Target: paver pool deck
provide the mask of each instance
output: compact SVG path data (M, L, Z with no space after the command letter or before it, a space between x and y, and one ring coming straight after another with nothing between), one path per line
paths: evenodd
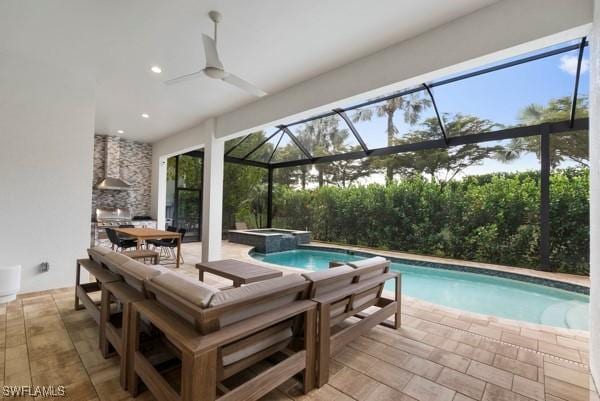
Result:
M391 400L450 401L484 400L489 401L600 401L596 388L589 373L588 334L584 332L523 323L459 311L404 297L403 302L402 327L398 330L377 327L352 343L332 359L330 384L301 396L299 382L290 380L266 396L264 400L383 401ZM104 359L98 349L98 328L85 310L74 311L72 305L73 288L66 288L22 295L15 301L0 307L0 385L65 385L69 400L130 400L129 395L119 388L119 363L116 357ZM199 243L183 244L185 263L180 270L197 279L196 263L200 261L201 247ZM249 247L223 242L223 257L247 260ZM218 286L229 286L231 282L207 273L206 282ZM154 398L146 391L135 399L145 401ZM584 286L586 278L563 277ZM279 267L285 274L296 270ZM392 253L398 258L412 255ZM549 273L533 272L547 277Z

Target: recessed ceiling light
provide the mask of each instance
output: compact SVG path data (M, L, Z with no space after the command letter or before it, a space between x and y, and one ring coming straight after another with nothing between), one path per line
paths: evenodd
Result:
M124 132L124 130L117 130L118 135L119 134L123 134Z
M144 118L147 119L151 116L148 115L150 114L144 113L140 115Z
M159 66L152 66L151 69L152 72L158 74L159 74L163 71L162 70Z

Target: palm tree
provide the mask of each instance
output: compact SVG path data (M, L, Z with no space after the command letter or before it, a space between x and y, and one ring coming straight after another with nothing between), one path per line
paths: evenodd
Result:
M366 121L371 120L375 114L378 117L386 117L387 121L386 129L387 135L387 146L393 146L397 135L399 131L394 122L394 117L397 112L403 112L404 121L408 124L413 125L419 121L420 116L423 111L431 106L431 100L423 96L423 92L416 92L409 95L399 96L388 100L382 103L379 103L372 107L360 108L353 114L352 118L353 122ZM389 184L393 181L394 169L388 157L386 164L386 180Z
M243 202L242 206L248 206L249 209L254 216L255 222L257 228L263 228L263 217L267 212L267 207L268 189L267 184L263 182L264 183L259 183L253 186L247 194L247 198Z
M312 156L321 156L344 153L350 150L346 143L350 133L348 129L339 127L340 121L336 116L329 116L310 121L306 123L299 129L295 132L296 137L304 146ZM320 165L315 165L315 168L318 172L318 179L319 187L323 186L325 182L325 172L328 166ZM305 185L306 171L304 167L303 186Z
M570 131L563 134L555 134L550 137L551 155L551 164L554 169L567 159L580 167L589 167L589 161L588 136L586 131ZM570 96L550 100L546 105L532 104L525 107L519 112L518 119L520 125L534 125L548 122L563 121L569 120L572 106ZM528 137L513 139L509 145L505 147L505 152L497 158L504 162L513 160L522 154L530 152L536 154L540 159L540 137L536 135ZM576 114L579 117L588 117L588 97L583 95L578 98Z

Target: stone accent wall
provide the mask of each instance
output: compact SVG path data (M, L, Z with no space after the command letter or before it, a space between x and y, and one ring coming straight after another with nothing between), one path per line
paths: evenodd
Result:
M121 142L120 138L113 136L106 136L105 139L105 146L106 156L103 160L112 160L115 162L108 164L104 165L106 176L111 177L120 177L120 164L116 162L120 160L120 150Z
M109 207L127 207L131 209L133 216L140 215L151 215L151 200L152 148L151 144L137 142L121 139L117 137L96 135L94 139L94 162L93 179L92 214L98 206ZM104 178L107 171L106 161L107 149L113 163L110 163L109 174L122 179L133 186L131 191L103 190L94 189L96 185Z

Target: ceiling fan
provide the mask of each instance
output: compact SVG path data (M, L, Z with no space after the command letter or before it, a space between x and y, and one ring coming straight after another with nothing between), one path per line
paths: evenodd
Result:
M252 84L233 74L226 71L219 57L217 49L217 25L222 19L222 14L216 11L209 11L209 17L214 23L214 39L205 34L202 34L203 40L204 50L206 58L206 66L201 70L165 81L164 84L169 85L177 84L204 75L214 79L218 79L235 86L259 98L268 94Z

